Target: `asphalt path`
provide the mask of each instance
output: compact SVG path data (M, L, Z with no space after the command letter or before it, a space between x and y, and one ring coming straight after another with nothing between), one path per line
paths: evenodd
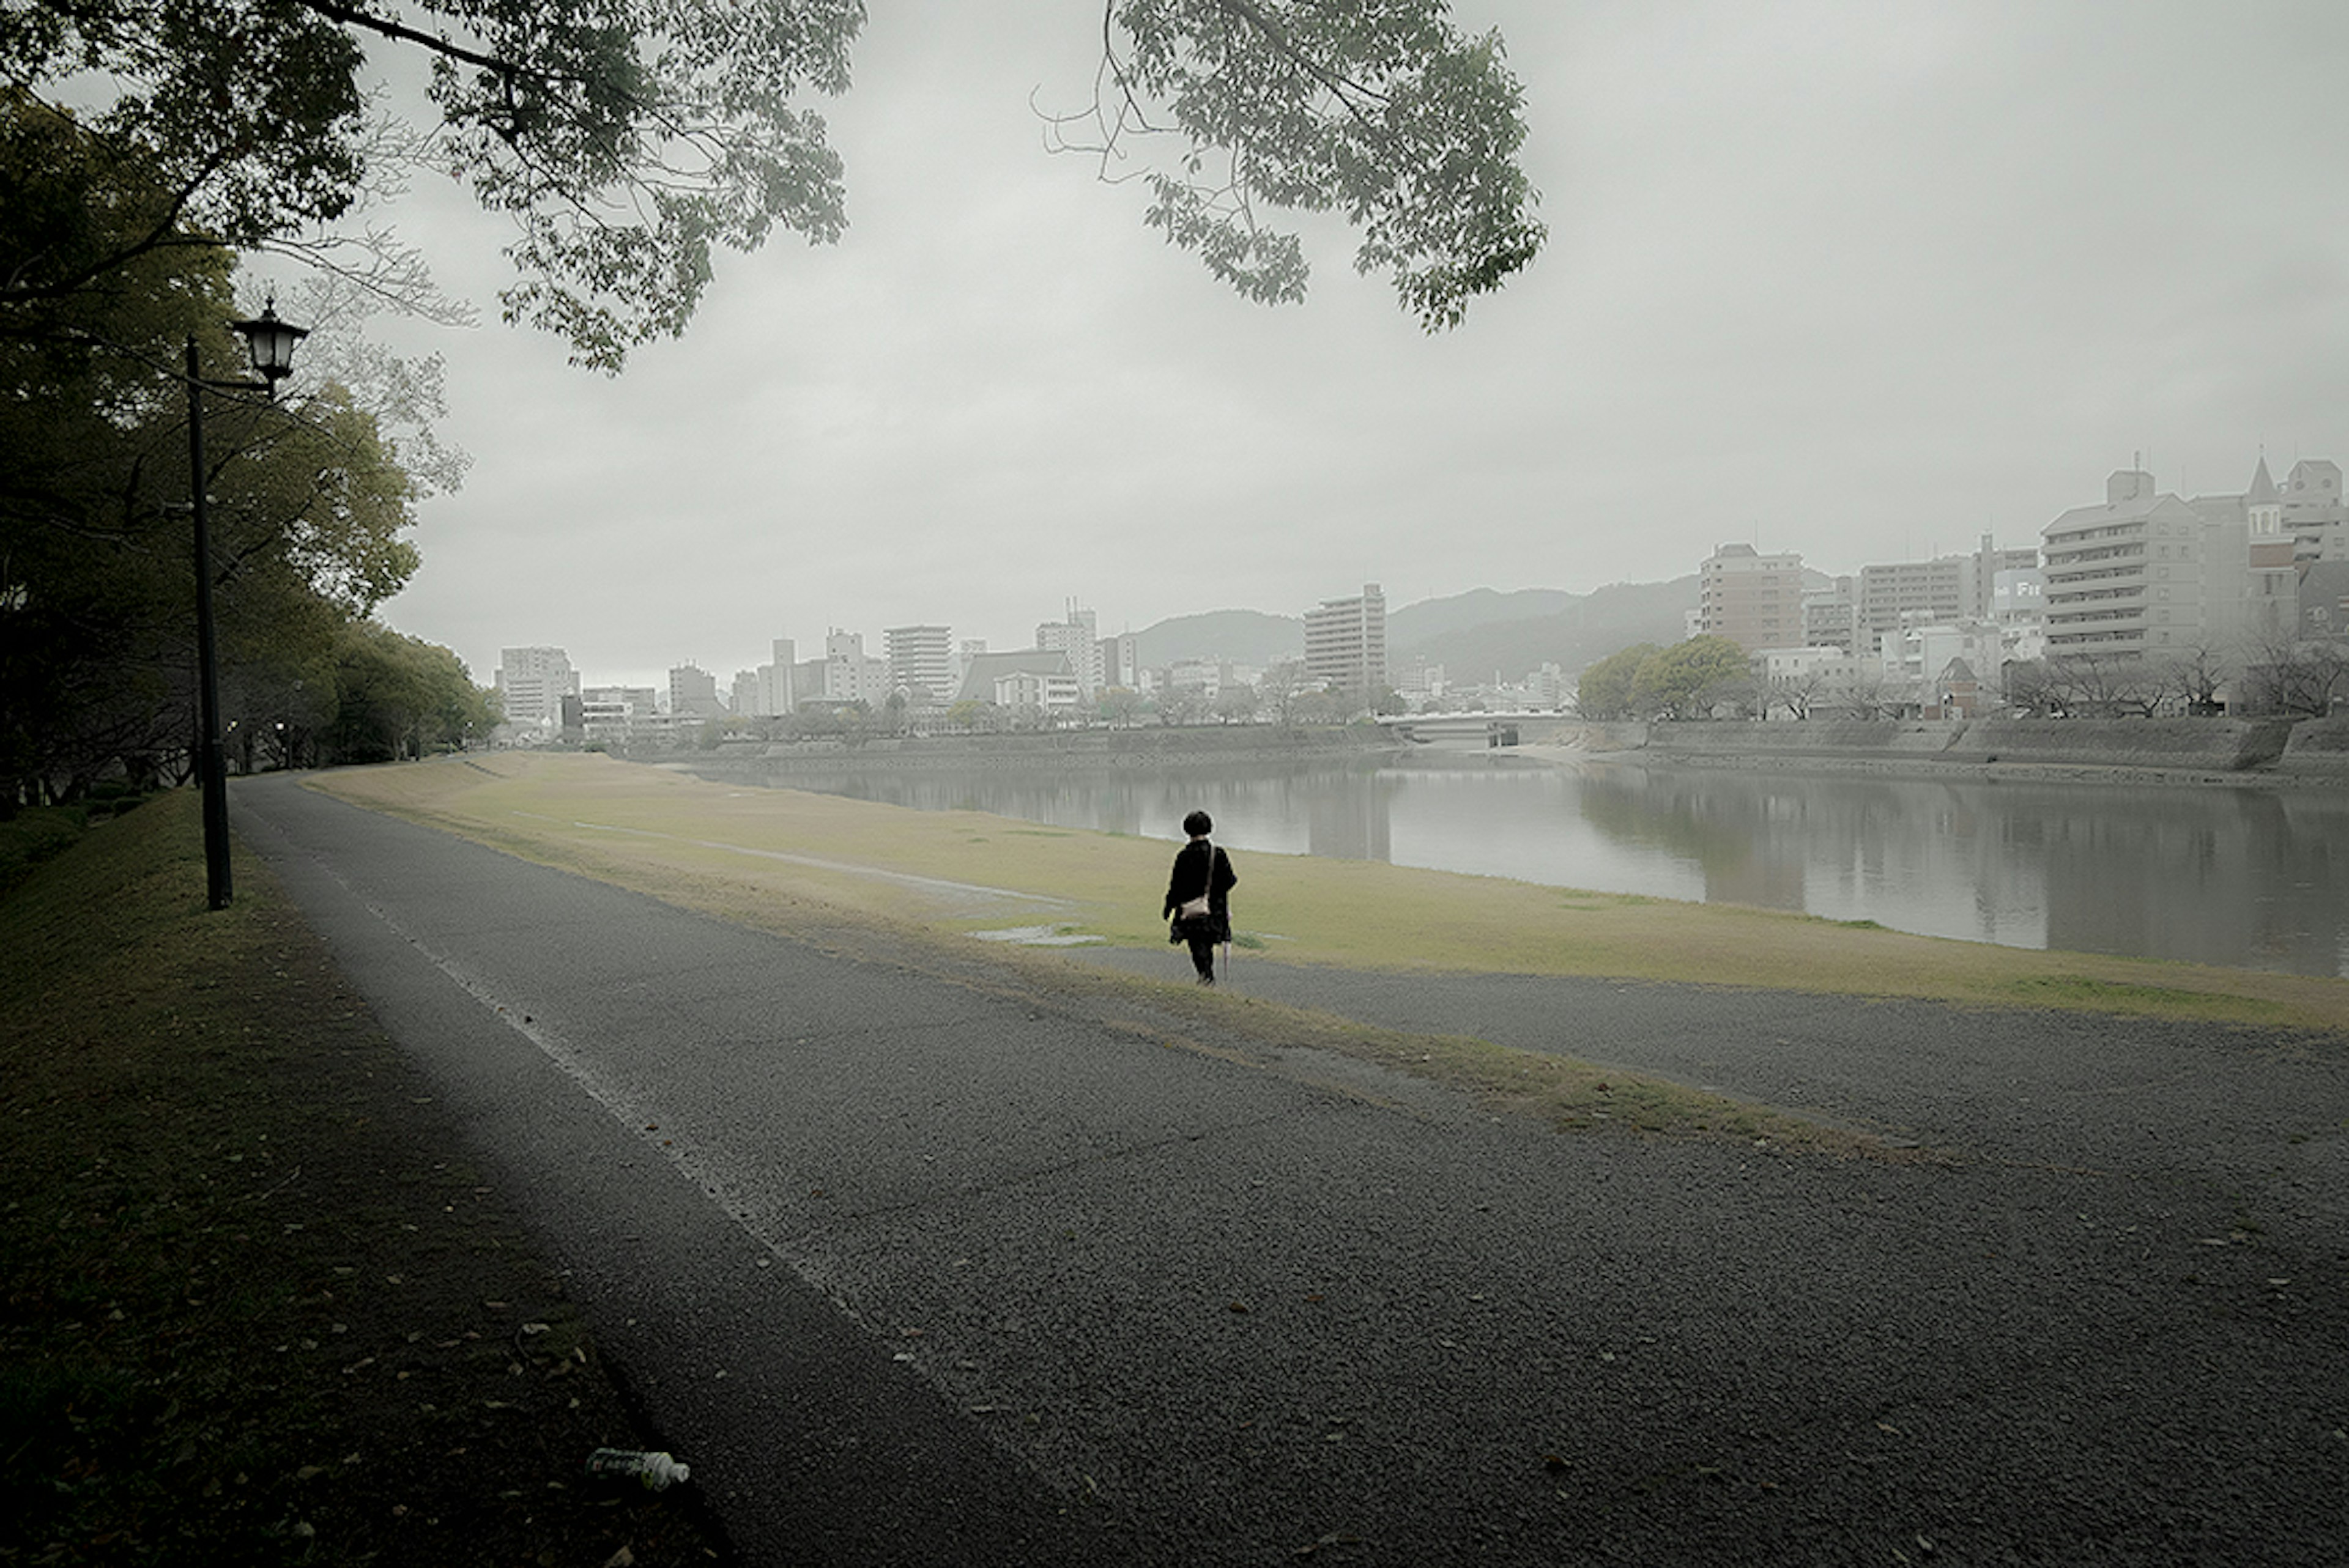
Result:
M1884 1133L1917 1150L1875 1161L1497 1120L1449 1093L1272 1041L1138 1028L1083 999L744 930L323 798L287 780L249 779L233 791L238 833L269 860L387 1027L416 1058L569 1277L597 1330L750 1563L2349 1563L2349 1050L2339 1039L1721 990L1521 978L1340 975L1240 958L1236 988L1398 1027L1466 1034L1655 1071ZM1091 958L1180 978L1187 961L1173 950Z

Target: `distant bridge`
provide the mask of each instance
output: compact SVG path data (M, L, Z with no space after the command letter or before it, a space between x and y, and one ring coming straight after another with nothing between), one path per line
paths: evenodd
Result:
M1454 747L1477 742L1493 748L1516 746L1528 731L1538 731L1541 738L1578 721L1555 710L1494 713L1416 714L1380 717L1379 725L1397 738L1419 744L1443 744Z

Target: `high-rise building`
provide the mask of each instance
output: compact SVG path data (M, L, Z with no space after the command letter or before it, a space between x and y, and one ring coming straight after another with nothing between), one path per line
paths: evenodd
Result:
M580 695L579 677L563 648L552 646L502 648L494 683L502 697L505 722L515 726L552 727L561 722L562 698Z
M874 710L885 704L892 688L890 667L886 660L864 655L862 634L833 628L827 634L822 696L828 701L841 703L862 701Z
M779 638L772 641L772 662L759 666L756 672L757 685L752 714L761 717L772 717L791 714L795 710L793 672L795 647L792 639Z
M2349 498L2344 498L2341 466L2328 459L2302 459L2296 462L2279 490L2284 531L2294 537L2296 561L2349 561Z
M1104 683L1102 653L1096 629L1096 616L1094 611L1077 608L1071 601L1063 621L1040 624L1036 630L1036 649L1065 653L1079 685L1081 698L1088 701L1097 696Z
M1386 651L1387 620L1383 593L1377 583L1366 583L1360 596L1325 601L1305 614L1305 671L1308 680L1327 682L1332 690L1344 694L1364 707L1373 706L1389 690Z
M2158 491L2151 474L2133 468L2108 476L2106 502L2069 509L2043 530L2046 647L2049 655L2133 655L2206 645L2225 634L2225 587L2227 540L2242 538L2241 497L2205 497L2189 503L2173 493ZM2231 574L2239 585L2240 566Z
M951 634L948 626L925 624L885 629L885 652L893 688L906 688L916 703L941 707L952 698L955 689Z
M1747 653L1805 645L1804 567L1798 552L1762 555L1751 545L1730 543L1720 546L1701 566L1699 624L1702 634L1728 638Z
M1858 621L1857 580L1850 574L1837 575L1824 587L1806 588L1804 597L1804 629L1803 646L1814 648L1832 647L1848 654L1864 646L1857 630Z
M1100 639L1100 651L1102 680L1105 686L1138 691L1141 680L1136 635L1129 632Z
M1857 651L1883 650L1886 637L1904 627L1988 619L1999 572L2036 568L2040 559L2034 548L2000 550L1986 534L1971 554L1942 556L1930 561L1894 562L1864 566L1859 573L1857 609Z
M728 711L718 694L715 676L689 663L670 668L668 675L669 713L677 718L722 717Z

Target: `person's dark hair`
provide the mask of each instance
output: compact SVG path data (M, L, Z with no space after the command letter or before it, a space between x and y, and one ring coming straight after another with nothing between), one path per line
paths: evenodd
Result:
M1185 818L1183 827L1187 835L1195 838L1206 835L1213 830L1212 819L1206 810L1194 810Z

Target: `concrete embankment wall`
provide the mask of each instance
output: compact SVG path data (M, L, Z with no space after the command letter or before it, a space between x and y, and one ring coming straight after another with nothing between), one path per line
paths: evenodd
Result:
M2193 719L1866 721L1623 723L1586 726L1578 745L1585 751L1640 752L1660 761L1717 766L2000 767L2084 768L2194 774L2259 774L2349 780L2349 718L2313 720L2198 718Z
M2292 727L2287 721L2207 718L2166 720L1982 720L1962 725L1941 755L1951 760L2036 762L2239 772L2271 764L2282 755Z
M2337 716L2324 719L2305 721L2296 725L2275 769L2280 773L2316 779L2331 779L2349 786L2349 716Z

